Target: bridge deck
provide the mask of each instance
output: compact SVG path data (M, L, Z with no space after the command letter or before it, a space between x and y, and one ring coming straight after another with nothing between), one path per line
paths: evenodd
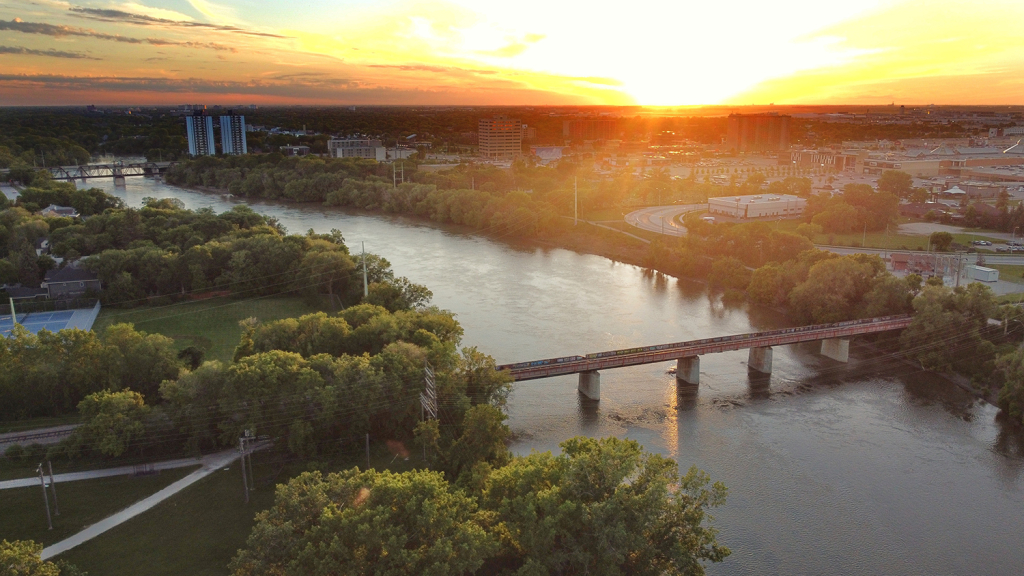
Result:
M543 378L569 374L667 361L713 353L752 348L775 346L836 338L848 338L856 335L876 333L907 328L911 321L911 316L892 316L821 325L817 325L729 336L589 354L585 356L575 356L498 366L498 370L508 370L516 381Z

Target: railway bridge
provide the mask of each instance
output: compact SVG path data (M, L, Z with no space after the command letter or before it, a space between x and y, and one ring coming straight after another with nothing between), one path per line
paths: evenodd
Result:
M48 168L54 180L60 180L73 181L77 179L104 178L113 178L115 183L122 182L126 176L152 176L164 174L171 167L178 163L168 161L166 162L138 162L130 163L120 162L72 166L60 166Z
M679 386L697 386L699 382L699 359L701 355L749 348L748 369L767 374L772 372L772 349L776 346L812 341L821 341L821 355L846 363L849 357L849 341L853 336L905 329L911 321L909 314L865 319L836 323L798 327L609 351L588 354L584 356L573 356L532 361L498 366L498 370L507 370L516 381L536 379L571 374L579 374L578 390L585 396L594 400L600 400L600 370L677 360L676 376Z

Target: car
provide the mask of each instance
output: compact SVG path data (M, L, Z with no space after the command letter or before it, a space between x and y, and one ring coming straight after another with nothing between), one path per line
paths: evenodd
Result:
M980 242L980 245L987 246L991 246L993 242L982 240Z
M996 248L996 252L1003 253L1009 252L1010 249L1006 247L1001 246Z

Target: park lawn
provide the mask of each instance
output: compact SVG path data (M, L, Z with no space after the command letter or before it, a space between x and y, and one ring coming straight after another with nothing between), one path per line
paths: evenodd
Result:
M60 515L52 515L54 530L48 530L41 486L37 485L30 487L5 490L0 491L0 539L13 540L33 540L48 545L58 542L152 494L192 472L196 467L160 471L159 474L137 477L129 475L69 482L56 482L56 489ZM53 504L52 493L48 493L52 510Z
M274 484L286 482L306 469L302 462L283 462L284 454L260 451L254 454L252 459L257 487L247 505L244 501L240 464L236 461L227 469L219 470L159 504L154 508L59 556L90 574L109 576L134 576L143 572L148 576L223 576L228 574L227 566L238 550L243 547L255 522L255 515L273 504ZM416 454L405 460L392 454L383 446L376 443L372 446L371 461L377 470L388 469L398 472L412 469L420 460ZM357 442L350 445L347 455L336 460L319 462L328 472L357 465L362 469L366 462L362 444Z
M929 246L929 235L915 235L880 232L869 232L865 235L863 231L844 234L818 234L812 241L816 244L843 246L861 246L862 241L869 248L896 250L927 250ZM986 235L989 231L980 230L975 232L953 234L954 242L969 247L972 240L987 240L1000 245L1004 240ZM772 222L765 221L770 227L783 231L795 233L799 225L805 222L801 219L792 219Z
M174 339L178 351L192 345L205 351L205 359L230 362L241 335L239 321L253 316L263 322L296 317L319 311L299 296L276 296L272 297L238 300L222 297L199 301L184 302L162 307L127 309L104 308L93 327L98 333L111 324L126 322L134 324L137 330L165 335Z

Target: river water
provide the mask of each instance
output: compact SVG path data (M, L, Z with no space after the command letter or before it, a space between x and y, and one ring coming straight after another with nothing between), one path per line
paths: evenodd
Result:
M602 372L600 403L580 399L573 376L517 383L508 411L517 453L558 449L558 443L574 435L615 436L638 440L645 448L676 459L683 471L694 464L729 487L728 503L714 513L721 541L734 551L726 561L708 567L711 575L882 574L1021 574L1024 557L1024 438L996 421L997 409L974 399L950 383L900 362L876 360L868 349L853 347L849 365L817 356L814 344L777 347L770 379L748 376L745 350L702 357L698 393L679 393L665 363ZM359 214L316 206L251 203L254 210L276 217L292 232L340 230L355 253L363 241L368 251L387 257L396 272L433 290L433 304L454 311L465 330L464 344L478 347L502 363L717 336L781 326L785 319L770 311L725 306L707 297L699 286L591 255L508 243L401 217ZM125 188L100 179L89 183L138 206L145 196L178 198L189 208L228 209L234 204L217 196L180 189L149 178L129 178Z

